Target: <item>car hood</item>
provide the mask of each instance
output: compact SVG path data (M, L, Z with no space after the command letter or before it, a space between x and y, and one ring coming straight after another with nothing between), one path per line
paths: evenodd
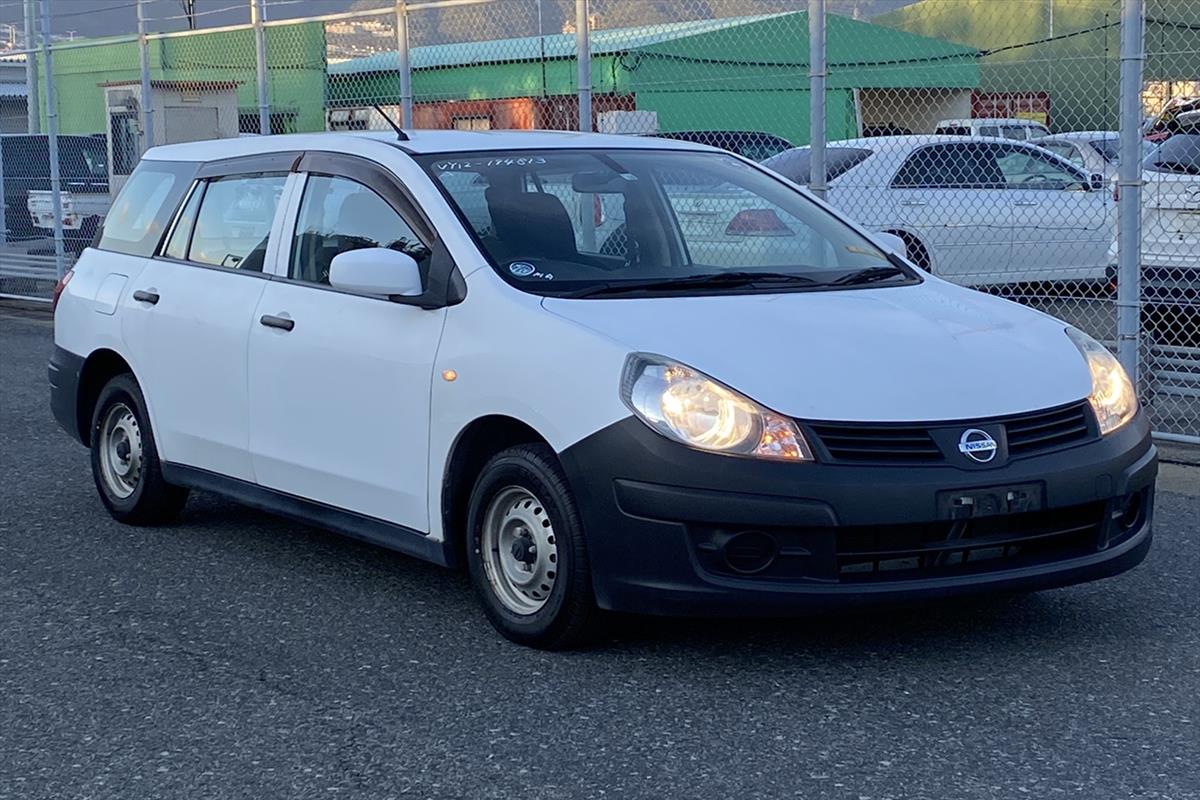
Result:
M545 299L542 306L550 312L600 333L636 351L663 355L693 367L781 413L804 419L839 421L908 421L967 420L1031 411L1080 400L1090 394L1091 378L1081 354L1064 333L1065 323L1007 301L932 279L916 286L790 293L630 299Z

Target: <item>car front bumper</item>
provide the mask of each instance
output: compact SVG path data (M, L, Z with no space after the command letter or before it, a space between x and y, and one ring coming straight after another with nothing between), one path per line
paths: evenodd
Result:
M911 600L984 591L1029 590L1068 585L1117 574L1140 564L1150 547L1157 455L1142 413L1109 437L985 469L938 465L877 466L814 463L789 464L703 453L668 441L632 417L616 423L564 450L560 456L582 514L598 604L611 610L668 615L777 616L872 602ZM993 492L1012 498L1010 489L1036 497L1035 510L1014 509L962 519L962 509L947 509L947 500Z

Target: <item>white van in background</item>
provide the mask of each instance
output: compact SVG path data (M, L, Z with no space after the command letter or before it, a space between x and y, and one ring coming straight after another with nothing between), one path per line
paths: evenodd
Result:
M938 123L934 133L941 135L984 136L1011 139L1025 141L1051 135L1050 130L1043 124L1032 120L1013 118L980 118L976 119L953 119L943 120Z

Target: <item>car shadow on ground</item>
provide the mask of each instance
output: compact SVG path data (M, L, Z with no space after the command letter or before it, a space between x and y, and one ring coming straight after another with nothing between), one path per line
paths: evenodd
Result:
M738 653L741 658L771 658L801 653L851 661L881 653L921 656L1018 651L1056 641L1056 648L1095 645L1099 640L1135 632L1140 625L1122 594L1133 589L1118 578L1077 590L1054 590L1029 594L985 594L923 602L873 606L787 618L675 618L606 613L596 638L578 653L589 657L645 655L667 651L699 658ZM203 539L230 558L254 560L254 568L281 568L339 595L374 598L370 614L378 614L380 598L391 596L398 610L419 602L432 630L460 625L463 637L475 638L483 651L509 646L488 626L464 571L451 571L392 551L202 493L194 494L174 531Z

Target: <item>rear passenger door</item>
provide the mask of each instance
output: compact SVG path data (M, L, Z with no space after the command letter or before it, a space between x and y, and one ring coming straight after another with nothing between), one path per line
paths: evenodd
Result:
M955 142L925 146L913 151L898 170L891 183L890 194L905 228L915 233L929 252L932 270L942 277L970 285L1002 281L1010 266L1012 211L1007 199L1003 177L996 165L995 144L976 142Z
M123 336L137 367L152 417L162 460L248 481L254 478L248 448L246 349L253 313L268 282L262 268L277 243L271 234L295 153L219 163L203 167L156 256L145 265L123 299Z
M255 310L249 340L250 443L257 481L265 487L423 532L428 531L428 433L432 371L445 313L335 289L329 285L330 265L338 254L359 248L386 247L403 251L419 262L427 289L429 269L435 258L449 258L392 173L361 158L309 153L300 164L302 185L289 205L288 247L281 251L277 277L268 284Z

